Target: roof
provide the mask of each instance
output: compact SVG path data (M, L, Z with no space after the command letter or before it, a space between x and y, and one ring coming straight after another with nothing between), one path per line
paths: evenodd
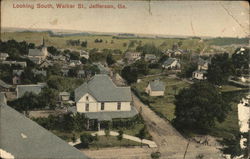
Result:
M108 101L112 102L123 101L128 101L128 102L132 101L132 99L130 87L117 87L113 82L109 76L104 74L98 74L100 75L96 75L89 81L84 83L79 87L76 89L75 90L75 101L77 102L87 93L88 93L94 97L97 101L104 101L102 102Z
M111 121L113 119L125 118L129 118L133 117L138 114L138 111L133 107L131 107L131 111L112 111L106 112L108 111L104 112L90 112L84 113L87 118L92 119L98 119L100 121Z
M79 69L78 74L85 74L85 70L80 70Z
M167 65L167 66L172 64L172 63L178 59L175 58L168 58L163 64L163 65Z
M208 72L205 70L198 70L194 71L194 73L197 73L204 74Z
M47 72L44 70L42 70L32 69L32 71L35 75L39 75L40 73L40 75L47 76Z
M149 84L152 91L165 91L165 83L159 80L153 80L155 81L150 81Z
M39 49L29 49L29 53L28 56L44 56L44 53Z
M4 81L0 80L0 86L6 88L11 88L12 86L8 84L7 85Z
M95 65L99 68L100 72L100 74L109 74L109 72L108 68L103 65L100 63L94 63L94 65Z
M145 59L149 60L156 59L156 55L152 54L145 54Z
M0 133L1 135L0 148L5 151L9 153L16 158L24 158L28 159L28 158L57 159L84 159L88 158L81 152L61 139L45 129L36 123L5 104L0 104L0 114L1 112L0 119L1 125Z
M6 58L9 57L8 53L0 53L0 57Z
M205 60L201 58L199 58L198 61L198 65L202 65L202 66L206 64L207 62L209 65L210 61L211 60Z
M62 96L70 96L70 93L68 92L60 92L59 95Z
M19 98L23 96L26 92L31 92L35 94L39 94L44 86L45 85L39 84L35 84L31 85L17 85L16 89L17 93L17 98Z
M13 70L13 75L21 76L21 74L25 71L23 70Z

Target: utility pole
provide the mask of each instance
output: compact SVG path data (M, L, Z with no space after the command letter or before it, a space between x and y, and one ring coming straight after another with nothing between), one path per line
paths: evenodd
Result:
M187 151L189 146L190 140L189 139L185 150L185 152L183 158L184 159L185 159Z

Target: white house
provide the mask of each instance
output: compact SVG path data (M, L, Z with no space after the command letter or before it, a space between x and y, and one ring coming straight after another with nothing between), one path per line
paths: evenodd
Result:
M85 57L83 58L89 59L89 52L82 50L80 52L80 57Z
M127 59L130 61L133 61L141 59L141 53L139 52L126 52L125 57Z
M162 68L169 69L179 69L181 65L180 64L179 60L175 58L169 58L162 64Z
M147 94L149 94L151 96L164 96L165 88L165 83L161 81L158 79L156 80L150 81L148 85L145 90Z
M208 68L209 64L211 63L210 60L204 60L201 58L199 58L198 63L198 67L196 71L194 71L192 75L193 79L201 80L205 80L206 79L206 75Z
M201 80L205 80L206 78L205 74L206 74L207 71L205 70L197 70L193 72L192 76L194 79Z
M90 81L84 83L79 87L75 89L75 93L76 111L85 114L88 119L94 120L98 120L98 129L100 129L100 121L109 121L115 118L128 118L132 117L138 113L132 105L131 106L132 101L132 97L130 87L117 87L113 82L109 76L104 74L98 74L93 77Z

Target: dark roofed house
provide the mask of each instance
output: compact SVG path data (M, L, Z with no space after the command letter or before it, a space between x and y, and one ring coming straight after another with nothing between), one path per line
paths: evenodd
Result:
M31 92L35 94L39 94L41 91L44 86L45 88L45 85L43 84L33 84L29 85L17 85L16 90L17 94L17 98L19 98L23 96L26 92Z
M181 65L180 64L179 60L175 58L169 58L162 64L162 68L169 69L179 69Z
M131 104L132 98L130 87L117 87L113 82L109 76L104 74L100 74L95 76L89 81L84 83L79 87L75 91L75 96L76 108L77 112L83 113L90 119L100 121L107 120L111 120L115 118L128 118L132 117L138 113ZM100 129L100 124L98 124L98 129Z
M151 96L164 96L165 88L165 83L161 81L158 79L156 80L150 81L148 85L145 90L146 92L147 93Z
M8 84L1 80L0 81L0 90L1 92L5 92L10 91L10 90L12 87L12 86Z
M3 103L0 103L0 114L1 112L0 119L1 127L0 132L1 136L0 145L0 158L4 158L8 159L12 158L29 159L86 159L89 158L81 152L58 137L53 134L18 112L12 108Z

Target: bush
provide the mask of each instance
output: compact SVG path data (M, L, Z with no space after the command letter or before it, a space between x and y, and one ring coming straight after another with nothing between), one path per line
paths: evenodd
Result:
M92 143L94 141L94 137L91 135L87 133L82 133L84 134L80 135L80 139L82 147L84 148L88 148L90 143Z

